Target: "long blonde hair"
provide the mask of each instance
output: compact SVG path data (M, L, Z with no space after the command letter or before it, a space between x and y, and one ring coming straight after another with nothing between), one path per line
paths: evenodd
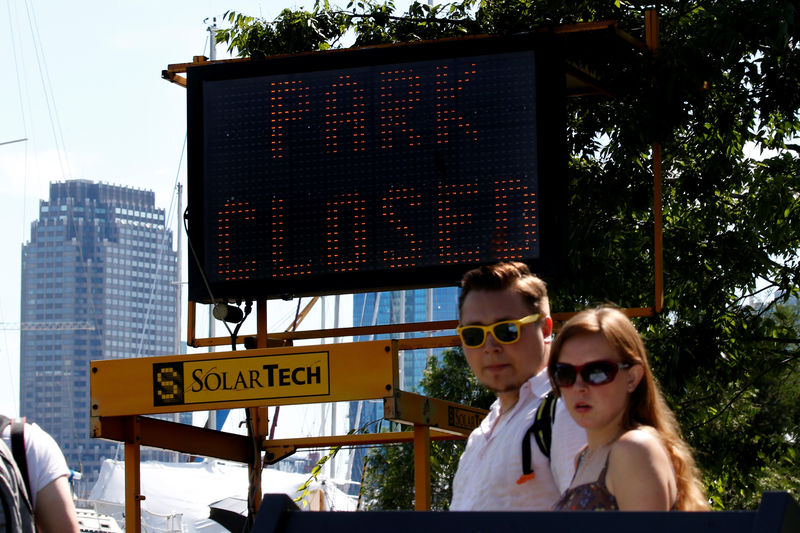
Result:
M631 393L622 427L627 430L648 425L654 429L670 456L675 473L678 493L677 510L709 510L709 505L702 486L700 473L695 463L691 449L681 436L681 431L674 414L665 402L651 371L642 339L632 323L621 311L607 306L580 312L565 323L552 345L548 368L554 391L561 393L552 378L564 343L572 338L584 335L600 334L618 354L622 362L642 365L643 377L635 390Z

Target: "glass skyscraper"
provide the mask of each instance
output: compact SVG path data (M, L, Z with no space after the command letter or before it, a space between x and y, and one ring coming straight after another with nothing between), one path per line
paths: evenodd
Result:
M458 287L444 287L432 289L420 289L388 292L355 294L353 306L353 326L363 326L449 320L458 319L457 307ZM407 391L416 391L423 374L428 356L443 351L439 350L411 350L400 353L401 360L399 369L400 389ZM425 336L425 331L412 333L356 337L356 341L376 340L386 338L408 338Z
M176 349L175 333L179 319L176 315L177 283L179 279L177 254L172 247L173 232L165 227L165 210L156 208L154 192L81 180L50 184L49 199L40 201L39 218L32 223L30 241L22 246L20 390L21 414L51 434L61 446L71 469L83 471L86 482L91 483L96 478L103 458L115 457L117 443L90 438L90 406L89 369L91 360L174 354Z
M458 299L459 289L455 287L443 287L432 289L421 289L387 292L354 294L353 299L353 326L364 326L448 320L458 319ZM399 382L401 390L421 393L419 383L423 376L428 357L440 354L444 349L408 350L400 352L399 369ZM383 400L370 400L359 402L351 402L349 412L351 427L358 428L383 417ZM426 336L426 331L400 334L365 336L356 337L354 341L364 341L391 338L408 338ZM363 464L364 449L354 449L353 466L350 473L353 481L359 481ZM376 432L378 425L370 425L366 432Z

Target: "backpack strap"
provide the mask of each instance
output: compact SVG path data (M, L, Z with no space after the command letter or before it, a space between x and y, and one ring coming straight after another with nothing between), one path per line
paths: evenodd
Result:
M550 456L552 437L552 426L554 422L557 399L551 389L546 395L538 407L534 418L534 422L525 434L522 443L522 463L523 475L517 480L517 484L521 484L529 480L534 478L535 474L531 466L532 452L530 442L530 435L532 433L541 452L550 460Z
M32 504L27 491L12 451L6 444L4 439L0 439L0 477L2 481L0 485L0 519L4 524L3 531L13 531L21 533L35 533ZM0 434L13 422L9 418L0 415Z
M13 456L22 476L29 499L29 501L33 502L29 478L24 436L25 419L18 419L16 418L11 421L11 447Z
M555 419L557 398L551 389L547 394L537 410L535 421L529 431L534 434L534 437L542 453L549 459L551 455L552 429Z

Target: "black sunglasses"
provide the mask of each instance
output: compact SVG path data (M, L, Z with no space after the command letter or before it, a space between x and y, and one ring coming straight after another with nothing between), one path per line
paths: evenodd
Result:
M553 379L556 385L561 388L567 388L571 387L575 384L578 374L587 385L594 386L606 384L612 382L615 378L619 370L629 368L633 365L630 363L621 363L605 360L587 362L583 365L575 366L564 363L556 363L553 375Z

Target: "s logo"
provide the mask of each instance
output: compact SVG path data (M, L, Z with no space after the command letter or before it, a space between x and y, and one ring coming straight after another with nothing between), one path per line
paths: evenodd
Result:
M176 405L184 403L183 386L183 362L174 362L172 363L159 363L153 365L153 386L154 396L153 400L154 406Z

